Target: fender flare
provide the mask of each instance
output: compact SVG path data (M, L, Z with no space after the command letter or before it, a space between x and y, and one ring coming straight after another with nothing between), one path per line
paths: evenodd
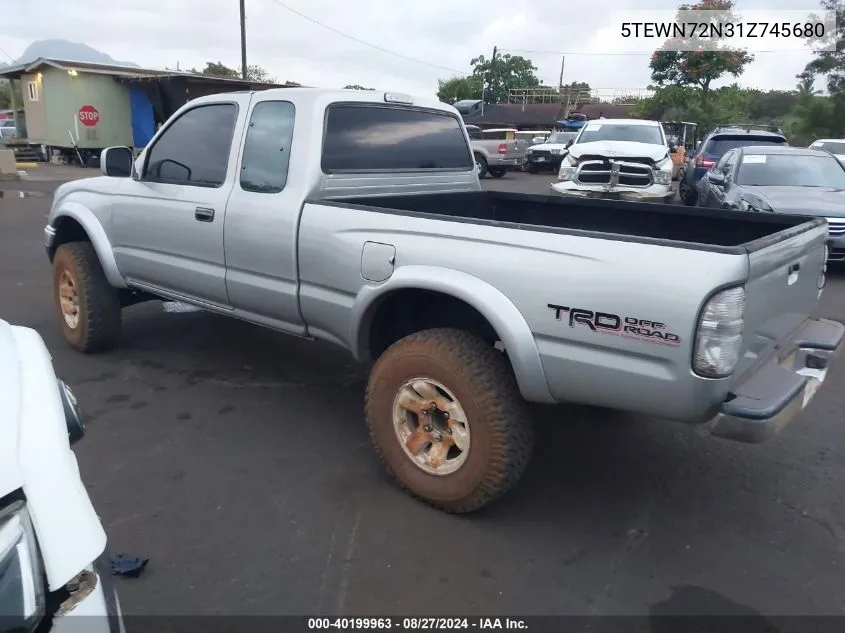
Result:
M403 289L429 290L451 296L464 302L473 307L487 319L499 336L506 349L521 393L524 399L531 402L553 404L555 400L550 392L539 352L533 334L523 316L510 299L492 285L472 275L452 269L420 265L411 265L398 268L389 280L381 284L363 286L356 296L352 308L349 338L354 356L358 361L368 359L369 327L378 308L387 297L395 291Z
M51 213L50 225L55 232L62 218L71 218L80 224L90 239L109 284L116 288L126 288L126 283L118 268L111 244L107 235L99 220L89 208L77 202L68 201L63 203L56 210Z

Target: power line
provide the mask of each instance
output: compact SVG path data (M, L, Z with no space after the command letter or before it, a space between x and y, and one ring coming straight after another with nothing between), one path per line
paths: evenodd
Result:
M0 48L0 53L1 53L10 59L13 63L16 62L16 59L14 58L5 51L4 49Z
M536 54L562 56L630 56L653 55L655 51L606 52L571 52L549 51L543 51L516 49L501 48L500 50L512 53ZM793 49L771 49L767 50L748 51L752 54L763 53L797 52Z
M273 0L271 1L290 12L295 14L304 19L334 33L368 47L390 55L423 65L442 70L459 75L468 76L472 73L469 73L438 65L393 51L351 35L319 21L285 4L279 0Z

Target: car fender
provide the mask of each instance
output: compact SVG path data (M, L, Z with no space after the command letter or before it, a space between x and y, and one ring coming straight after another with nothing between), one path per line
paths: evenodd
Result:
M485 281L464 272L432 266L417 265L399 267L388 280L378 285L366 285L358 292L352 308L350 338L352 351L358 361L368 359L368 334L370 325L378 307L389 294L400 289L418 289L442 293L463 301L473 307L487 319L499 336L506 350L522 396L530 402L551 404L555 402L549 389L539 351L529 326L517 307L499 290Z
M43 340L34 329L0 326L0 352L17 356L17 375L12 377L16 382L19 404L16 417L3 420L6 427L0 426L6 437L17 440L10 448L16 455L16 475L9 483L21 485L40 548L50 591L58 590L84 569L106 549L106 534L80 476L77 460L70 446L64 411L51 358Z
M101 266L110 285L117 288L126 288L126 283L118 268L110 241L100 221L91 209L77 202L71 201L65 201L50 213L50 225L54 236L62 218L71 218L80 224L87 234L98 257Z

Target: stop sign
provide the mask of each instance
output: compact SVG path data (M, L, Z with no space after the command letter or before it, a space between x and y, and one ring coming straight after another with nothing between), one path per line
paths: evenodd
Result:
M84 105L79 109L78 114L79 120L84 126L91 127L96 126L100 119L100 115L97 109L91 105Z

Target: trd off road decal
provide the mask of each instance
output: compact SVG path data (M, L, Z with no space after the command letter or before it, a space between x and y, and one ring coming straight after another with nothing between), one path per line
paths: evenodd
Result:
M597 333L601 333L637 339L654 343L672 346L680 345L681 340L678 335L667 331L666 324L655 321L577 308L572 308L554 304L548 304L548 308L554 311L556 320L567 320L570 327L586 327Z

